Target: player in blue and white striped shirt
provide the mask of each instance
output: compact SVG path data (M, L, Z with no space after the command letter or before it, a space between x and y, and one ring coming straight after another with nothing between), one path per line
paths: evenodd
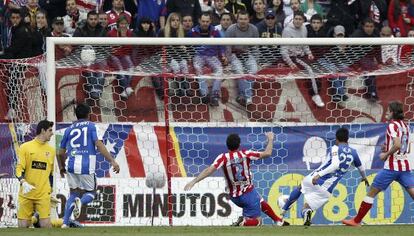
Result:
M74 217L77 218L80 216L82 206L93 201L95 195L96 185L95 169L96 165L96 157L97 149L112 166L115 172L119 174L119 166L108 151L102 142L102 138L98 135L95 123L88 120L90 113L90 107L85 104L78 104L75 109L75 113L78 120L66 129L60 144L60 149L58 155L60 162L60 168L62 176L65 172L70 190L70 194L65 206L64 221L62 227L67 227L73 210Z
M327 157L320 167L315 170L304 178L300 187L296 188L290 195L285 205L282 209L284 211L288 210L289 208L299 197L303 192L305 201L302 211L302 216L304 219L304 225L311 226L311 220L312 212L316 210L326 203L331 196L334 189L339 181L347 172L351 166L351 164L358 168L361 176L366 185L370 185L367 181L365 171L358 154L355 149L348 146L349 131L345 128L339 128L336 133L336 145L332 146L328 151Z

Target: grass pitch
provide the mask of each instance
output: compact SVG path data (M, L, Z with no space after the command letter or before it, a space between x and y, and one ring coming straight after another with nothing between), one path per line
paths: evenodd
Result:
M366 236L373 235L377 236L382 235L393 236L414 235L414 225L388 225L384 226L365 226L361 227L331 226L313 226L309 227L299 226L279 227L273 226L251 227L248 228L238 227L161 227L92 227L65 229L20 229L16 228L0 229L0 236L41 236L54 235L65 236L95 236L110 235L114 236L123 235L155 235L181 236L188 235L212 235L216 236L223 235L245 236L274 235L289 235L312 236L322 236L333 235L337 236L344 235L359 235Z

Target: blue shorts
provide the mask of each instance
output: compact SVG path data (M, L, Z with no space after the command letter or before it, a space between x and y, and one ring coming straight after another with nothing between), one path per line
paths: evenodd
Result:
M395 171L384 169L380 171L379 171L377 175L375 177L372 186L379 189L383 191L387 189L390 184L394 181L396 181L406 189L410 188L414 188L414 177L411 173L410 171Z
M260 203L261 197L254 188L249 192L244 194L238 197L231 197L231 201L239 207L243 209L243 217L254 218L260 217L261 213L261 205Z

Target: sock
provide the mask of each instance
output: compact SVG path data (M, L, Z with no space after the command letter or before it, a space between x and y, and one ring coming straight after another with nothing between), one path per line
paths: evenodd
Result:
M309 208L306 208L302 210L301 215L302 218L305 218L306 212L310 210Z
M254 218L244 218L244 221L242 222L242 226L258 226L262 223L258 220L260 219Z
M81 201L82 205L86 205L91 202L92 202L95 196L95 193L93 192L87 192L83 194L81 198Z
M282 208L282 210L286 211L289 210L290 206L301 196L301 191L300 187L298 187L294 189L290 194L288 199L285 204Z
M267 202L263 200L262 202L261 200L261 208L262 212L263 212L270 217L273 221L277 222L278 221L282 221L282 219L276 215L271 207Z
M357 214L354 219L354 220L356 223L360 223L364 217L368 212L371 208L372 207L374 198L368 197L369 196L365 197L361 204Z
M70 215L71 217L74 207L74 202L76 197L79 197L79 193L77 192L71 192L65 206L65 209L63 221L64 224L68 225L69 223Z

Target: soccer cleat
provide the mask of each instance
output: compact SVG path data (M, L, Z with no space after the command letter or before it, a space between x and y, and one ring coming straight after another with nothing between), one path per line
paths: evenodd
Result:
M73 215L75 219L79 218L79 217L81 213L82 204L80 198L76 197L78 198L75 198L75 203L73 211Z
M320 95L317 94L317 95L312 96L312 99L314 102L318 107L324 107L325 105L320 96Z
M344 219L346 220L342 220L342 223L345 225L350 226L359 227L362 225L359 223L355 222L354 218L352 218L348 220Z
M236 226L234 227L241 226L239 225L243 222L244 218L245 217L241 216L237 219L237 221L232 223L231 226Z
M38 228L42 227L40 225L40 221L38 212L35 212L32 217L32 223L34 228Z
M121 97L126 99L127 98L128 98L127 92L124 90L124 91L120 93L120 95Z
M69 228L69 226L65 224L62 224L61 228Z
M125 90L127 95L128 96L132 95L134 92L134 91L131 87L127 87Z
M290 224L290 223L282 219L282 221L277 221L276 225L279 226L289 226Z
M70 220L69 225L70 228L80 228L85 227L79 222L74 220Z
M304 215L304 220L305 218L304 225L306 226L310 226L311 224L312 211L313 210L310 209L306 210L306 211Z

